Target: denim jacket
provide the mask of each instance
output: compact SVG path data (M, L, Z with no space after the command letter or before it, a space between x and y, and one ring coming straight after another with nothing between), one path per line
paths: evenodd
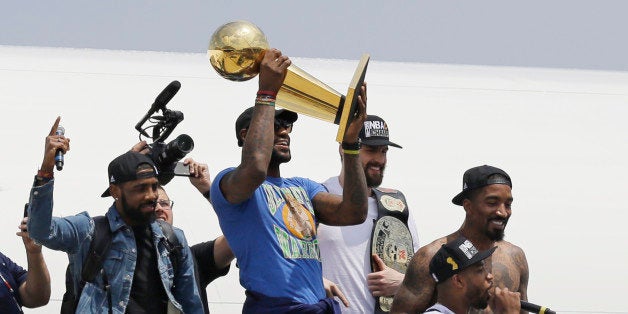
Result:
M31 238L51 249L63 251L68 254L76 291L85 258L88 253L91 240L94 233L94 222L87 212L61 218L52 216L54 179L44 185L31 188L28 227ZM112 233L112 242L103 264L110 286L112 313L124 313L129 300L137 257L136 243L132 229L125 224L113 204L106 213ZM157 222L153 222L151 226L154 243L159 255L158 267L165 290L172 305L185 313L204 313L199 292L195 283L193 261L183 231L175 228L175 233L183 247L178 274L174 274L167 250L164 244L165 238ZM77 313L108 313L109 304L107 294L103 288L102 276L98 275L94 283L85 283L77 309Z

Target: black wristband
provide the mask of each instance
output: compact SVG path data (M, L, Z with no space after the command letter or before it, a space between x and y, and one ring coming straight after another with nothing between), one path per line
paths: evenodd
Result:
M341 148L344 150L356 150L356 151L360 149L361 145L359 141L357 141L353 143L348 143L343 141L341 144Z
M208 192L203 193L203 196L207 199L209 200L210 198L210 190L206 191Z

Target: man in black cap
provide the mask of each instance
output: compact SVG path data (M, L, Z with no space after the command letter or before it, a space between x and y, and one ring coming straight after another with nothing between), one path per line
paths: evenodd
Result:
M321 223L318 228L321 254L323 261L323 275L338 284L343 290L350 304L349 308L343 310L343 313L378 313L389 309L392 298L402 283L406 266L419 245L415 222L403 195L400 191L380 187L387 163L387 154L390 147L403 148L399 145L390 141L388 124L381 118L374 115L368 115L360 132L359 157L370 193L367 218L362 224L351 226L331 226ZM342 194L345 171L343 166L339 175L328 179L323 184L330 193ZM387 242L384 235L393 240L389 242L396 252L387 251L383 260L373 249L373 256L371 252L372 243ZM394 228L389 228L384 232L374 234L375 226L393 226L389 220L397 222ZM390 297L385 299L379 297Z
M319 222L337 225L359 224L365 220L367 209L367 190L363 172L360 167L356 148L360 129L366 117L366 88L362 86L358 102L357 116L348 126L344 136L346 179L349 187L342 196L327 193L323 186L311 180L299 177L282 178L279 168L281 164L291 160L290 135L293 122L297 121L297 114L286 110L275 110L275 98L283 82L290 60L275 48L266 51L260 66L259 89L254 107L244 111L236 121L236 136L242 149L241 161L237 167L223 170L216 176L211 188L211 201L216 212L223 232L238 261L241 285L245 288L247 297L243 309L243 313L333 313L340 310L337 301L327 298L323 286L321 263L315 225Z
M195 283L193 261L182 230L175 229L174 233L182 247L175 262L171 260L168 240L155 218L155 206L157 198L158 172L152 160L144 154L129 151L117 157L109 164L108 173L109 187L102 196L112 196L115 200L104 217L92 217L86 212L66 217L52 217L53 170L56 152L69 150L69 139L55 134L59 121L58 117L46 139L44 158L31 191L28 226L31 238L51 249L68 252L75 291L80 292L76 313L170 313L178 311L189 313L203 313L200 296ZM86 259L91 250L92 240L97 224L100 230L109 231L111 240L102 261L102 272L97 272L93 281L86 282L81 291L79 283Z
M429 263L429 271L436 284L438 295L437 303L427 309L425 313L435 313L466 314L471 309L481 310L486 308L490 303L492 309L501 314L512 313L520 313L520 292L510 292L506 287L503 292L498 288L498 293L492 296L490 291L493 284L493 278L486 261L494 252L497 248L496 246L484 251L479 251L470 241L463 237L458 238L441 246Z
M442 245L464 235L474 246L481 250L487 250L498 245L489 266L493 273L495 286L520 293L522 300L527 300L527 288L529 273L526 257L522 249L513 244L503 240L505 228L511 215L512 193L512 182L508 174L499 168L485 165L469 169L463 175L463 190L453 198L452 202L456 205L462 206L465 211L465 219L461 227L454 233L436 240L418 250L412 259L402 285L395 297L392 312L397 313L414 313L423 311L436 301L437 294L436 285L429 272L429 262ZM490 313L490 309L485 310Z

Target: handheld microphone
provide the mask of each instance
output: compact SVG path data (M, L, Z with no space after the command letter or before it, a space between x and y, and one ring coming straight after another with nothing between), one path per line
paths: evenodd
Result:
M556 314L556 312L544 306L541 306L534 304L521 300L521 309L528 312L532 313L545 314Z
M59 171L63 169L64 163L64 154L62 150L58 149L55 156L55 161L56 169ZM64 135L65 129L60 125L59 125L55 133L57 135Z
M161 109L163 111L167 103L174 97L181 87L181 83L179 81L175 80L165 87L162 91L156 98L154 102L151 106L149 110L141 120L136 124L135 129L145 136L148 137L150 136L141 128L144 123L149 119L151 115Z

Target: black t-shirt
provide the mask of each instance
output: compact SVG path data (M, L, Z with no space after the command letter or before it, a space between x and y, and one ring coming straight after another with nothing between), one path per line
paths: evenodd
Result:
M217 269L214 257L214 241L207 241L192 246L191 251L194 258L197 271L197 278L200 285L199 290L203 303L205 313L209 313L207 295L206 289L209 284L210 283L217 278L227 274L230 268L230 265L222 269Z
M168 298L162 282L158 268L158 260L157 251L153 243L150 225L145 226L137 226L132 228L134 233L137 249L137 255L136 266L128 305L126 309L126 313L167 313Z

